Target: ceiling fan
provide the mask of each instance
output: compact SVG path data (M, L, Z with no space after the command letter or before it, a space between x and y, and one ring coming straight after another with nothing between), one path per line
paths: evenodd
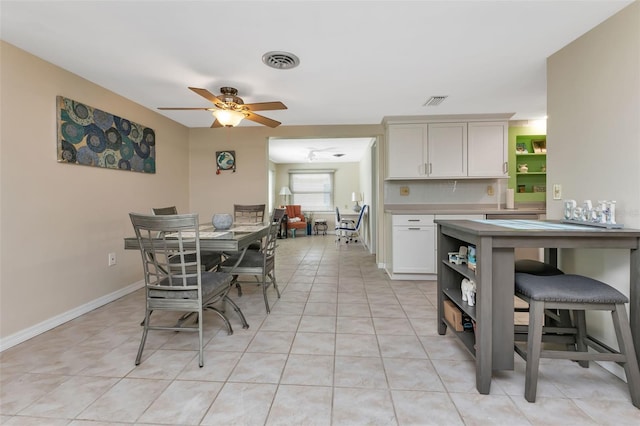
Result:
M211 126L212 128L225 127L236 127L243 118L274 128L280 125L280 122L254 113L253 111L276 110L288 109L283 103L278 101L247 104L241 98L237 96L237 89L230 87L222 87L220 90L222 94L217 96L205 89L201 88L189 87L189 89L213 103L215 107L202 108L204 107L159 107L158 110L204 110L211 111L215 119Z
M320 149L312 147L308 147L308 153L306 157L307 161L310 162L314 161L319 160L322 155L323 157L325 153L330 154L334 156L341 156L345 154L332 154L336 148L332 147L322 148Z

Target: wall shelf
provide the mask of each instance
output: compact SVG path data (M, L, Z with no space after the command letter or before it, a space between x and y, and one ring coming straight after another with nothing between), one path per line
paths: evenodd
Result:
M513 188L515 193L514 198L515 202L546 202L546 187L547 181L546 176L547 156L547 152L533 152L533 147L532 140L546 140L546 135L516 135L509 140L513 145L509 147L512 152L513 164L510 164L510 176L509 187ZM523 173L518 171L520 164L526 164L528 168L528 172ZM518 146L527 150L529 152L516 152ZM541 188L545 188L544 192L535 191L534 187ZM520 192L523 187L525 192ZM545 171L542 170L544 166Z

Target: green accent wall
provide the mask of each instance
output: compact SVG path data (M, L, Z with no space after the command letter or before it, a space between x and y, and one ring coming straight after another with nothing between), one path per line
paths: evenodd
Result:
M533 192L535 186L539 189L546 186L546 172L542 172L542 166L546 166L546 155L539 155L534 153L531 140L546 140L546 135L536 134L531 134L532 129L530 127L520 126L518 127L509 127L508 135L509 139L509 147L508 151L509 161L509 172L508 187L514 189L515 193L515 202L546 202L546 191L542 192ZM516 155L516 144L522 143L530 154L526 155ZM518 165L523 163L527 164L529 170L526 176L517 174L518 170ZM524 193L519 192L518 185L524 185L525 191Z

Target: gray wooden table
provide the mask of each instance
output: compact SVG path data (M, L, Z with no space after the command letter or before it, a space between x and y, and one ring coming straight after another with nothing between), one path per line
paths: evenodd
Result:
M201 251L209 251L240 252L247 248L250 244L259 240L266 236L269 230L269 223L256 225L248 225L233 227L228 231L221 231L220 235L210 236L214 230L211 225L200 225L200 247ZM139 250L140 246L135 236L124 238L124 249Z
M455 332L471 352L476 356L476 388L482 394L489 394L492 371L513 369L514 327L514 249L522 247L547 249L547 260L554 264L558 248L605 248L628 249L630 258L630 322L636 353L640 355L640 249L640 229L613 229L591 228L561 224L557 221L528 221L533 229L520 229L510 226L504 221L436 220L438 228L438 333L444 335L448 327L443 314L443 302L447 299L451 300L476 321L475 340L473 332ZM470 271L466 265L455 265L448 262L448 252L457 252L461 245L476 245L476 272ZM460 284L462 277L473 278L477 284L476 306L468 307L461 299Z

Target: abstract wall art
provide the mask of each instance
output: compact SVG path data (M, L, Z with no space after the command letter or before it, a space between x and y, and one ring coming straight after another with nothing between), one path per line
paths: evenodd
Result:
M236 171L236 156L235 151L216 151L216 174L220 174L221 171L226 171L231 170L234 174Z
M124 170L147 173L155 173L155 133L152 129L70 99L57 95L57 144L58 162L71 163L90 166Z

